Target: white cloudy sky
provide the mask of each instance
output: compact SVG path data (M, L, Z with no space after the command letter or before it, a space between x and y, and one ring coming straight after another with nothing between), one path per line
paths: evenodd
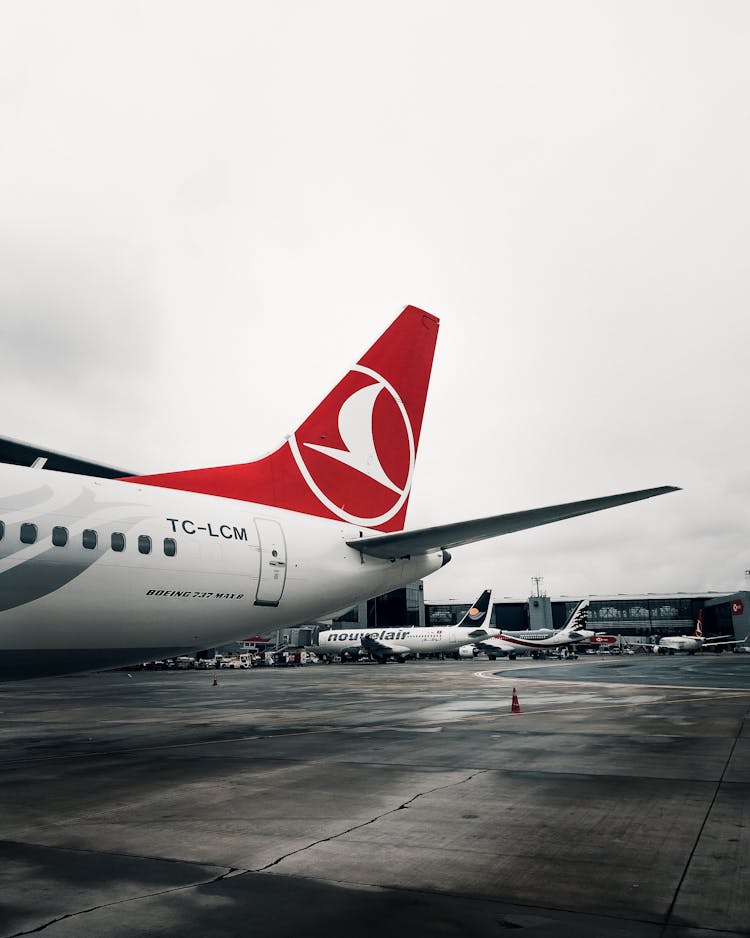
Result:
M750 435L747 430L750 113L750 8L745 2L441 2L434 0L219 2L4 2L0 3L0 386L3 434L143 472L238 462L264 453L295 427L407 302L429 309L443 320L408 521L419 526L663 484L682 485L681 493L454 551L454 562L426 582L426 597L468 599L490 584L503 595L526 596L537 574L552 594L728 589L739 586L750 563Z

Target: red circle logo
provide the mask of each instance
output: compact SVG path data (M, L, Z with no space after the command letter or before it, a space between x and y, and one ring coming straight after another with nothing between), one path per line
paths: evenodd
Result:
M301 473L314 494L336 516L350 523L373 527L392 519L406 502L411 488L415 459L414 435L406 408L391 384L371 369L357 364L289 440L291 451Z

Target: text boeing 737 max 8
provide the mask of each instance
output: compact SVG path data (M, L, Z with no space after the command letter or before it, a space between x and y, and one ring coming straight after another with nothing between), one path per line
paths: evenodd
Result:
M422 310L408 306L293 434L265 458L243 464L147 476L125 475L6 440L5 451L25 454L28 465L0 465L0 678L21 678L103 668L187 653L251 634L260 634L321 616L424 577L446 564L452 547L624 504L675 490L662 487L409 531L404 529L439 321Z

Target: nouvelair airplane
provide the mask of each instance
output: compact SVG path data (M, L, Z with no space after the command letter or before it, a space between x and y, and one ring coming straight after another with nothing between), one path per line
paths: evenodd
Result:
M476 602L455 626L410 627L381 629L374 628L358 629L336 628L320 633L317 645L311 647L311 651L323 657L346 653L355 660L362 654L368 654L379 663L384 664L390 656L401 662L414 653L450 653L467 644L493 634L483 625L491 612L491 590L485 590Z
M453 547L675 491L667 486L414 530L404 530L439 320L412 306L406 308L292 435L268 456L242 464L140 476L59 458L46 450L15 444L15 452L26 453L27 465L0 465L0 677L17 678L98 669L189 653L251 634L268 634L282 627L315 619L427 576L448 562ZM54 464L73 468L72 473L53 470Z
M703 636L702 621L703 609L698 612L694 635L663 636L654 648L659 654L669 654L674 655L676 651L687 652L690 656L705 648L709 649L718 646L741 644L748 641L749 635L742 639L721 640L728 639L728 636Z
M557 630L547 629L492 632L491 637L476 642L492 661L499 652L508 653L509 659L515 659L518 652L530 651L532 654L554 648L568 648L577 643L589 640L596 633L586 628L586 611L589 605L589 600L583 600L576 607L562 629Z

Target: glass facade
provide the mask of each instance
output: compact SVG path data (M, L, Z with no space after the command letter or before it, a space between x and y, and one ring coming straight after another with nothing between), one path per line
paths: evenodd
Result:
M333 623L353 623L362 628L396 628L406 626L419 626L422 620L423 600L423 584L419 581L370 599L334 618ZM366 621L361 621L360 610L366 608Z
M470 608L470 604L430 604L426 606L426 624L432 626L448 626L456 624Z
M617 597L602 599L592 599L587 614L587 626L595 631L638 636L663 635L692 631L699 611L711 596L645 596L641 597ZM524 602L505 602L494 604L492 624L507 631L528 629L528 605ZM578 600L554 601L552 606L554 629L562 628L578 604ZM723 632L715 622L717 616L704 614L704 632L708 635L725 634L726 624Z
M652 636L689 633L694 627L698 613L713 596L669 596L648 595L622 597L592 598L587 615L588 627L599 632L637 636ZM334 620L372 628L419 626L423 600L422 584L418 582L379 596L349 610ZM495 628L510 631L523 631L529 628L529 600L506 600L494 603L490 623ZM424 604L424 624L428 626L448 626L457 624L469 609L471 603L456 603L450 602ZM731 634L731 625L709 606L704 611L704 631L706 635ZM578 604L578 599L552 601L553 628L562 628ZM360 620L360 610L366 606L367 622Z
M685 598L606 600L592 600L589 610L589 621L600 623L625 622L638 623L660 622L694 618L703 602L685 597Z

